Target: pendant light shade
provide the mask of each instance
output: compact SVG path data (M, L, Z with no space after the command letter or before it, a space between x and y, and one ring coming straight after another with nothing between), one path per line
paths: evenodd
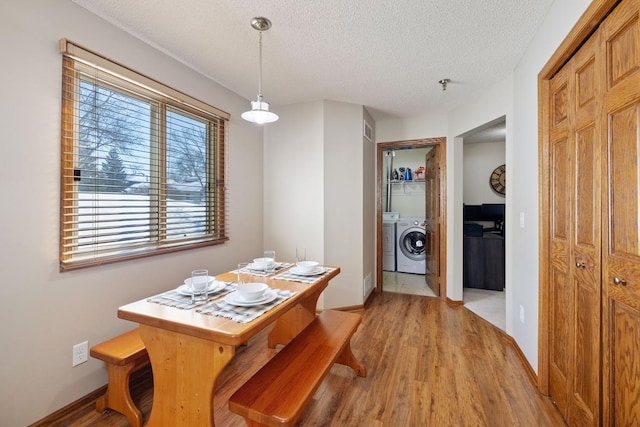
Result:
M274 113L269 110L269 103L264 101L263 102L262 87L262 32L267 30L271 27L271 23L267 18L261 17L252 18L251 27L259 31L259 76L257 100L251 102L251 110L245 112L240 116L245 120L260 124L270 123L277 121L279 117Z
M241 117L246 120L252 122L260 124L264 124L273 122L277 121L279 117L274 113L269 111L269 103L262 101L260 96L257 101L251 101L251 110L242 113Z

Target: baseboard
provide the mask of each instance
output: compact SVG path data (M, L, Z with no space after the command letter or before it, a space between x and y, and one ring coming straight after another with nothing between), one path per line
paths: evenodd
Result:
M363 308L367 309L366 308L369 306L376 296L376 295L380 293L380 291L376 288L374 288L372 292L371 291L364 301Z
M91 392L75 401L52 413L30 425L27 427L46 427L54 425L60 425L61 420L67 420L69 415L73 413L78 412L84 407L89 406L95 407L95 402L98 398L106 393L107 389L107 384ZM151 376L152 373L150 365L137 370L131 374L130 380L130 384L135 384L139 381L142 381L144 376Z
M511 344L522 363L524 368L530 379L534 387L538 390L538 378L536 373L528 361L526 357L515 340L510 336L503 332L503 339Z
M107 385L105 385L90 393L71 403L40 420L28 426L29 427L42 427L54 425L64 419L70 414L78 411L82 408L89 405L95 405L95 401L101 396L106 393Z
M464 301L462 300L451 300L451 299L447 297L446 299L446 303L450 306L455 307L463 306L464 305Z

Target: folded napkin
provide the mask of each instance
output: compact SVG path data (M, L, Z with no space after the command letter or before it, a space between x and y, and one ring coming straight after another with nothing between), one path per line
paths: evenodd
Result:
M327 274L335 270L335 268L329 267L321 267L324 271L323 273L316 275L311 276L307 275L301 275L293 273L292 270L288 270L281 273L274 277L274 279L292 281L306 283L310 284L314 283L318 281Z
M181 309L191 309L228 293L236 289L236 287L230 282L225 285L225 287L218 290L207 295L207 301L197 301L193 303L190 295L185 295L178 293L176 289L153 296L147 299L148 302L174 307Z
M196 310L198 313L225 317L240 323L247 323L252 321L296 294L295 291L276 289L272 289L277 292L277 297L272 301L267 303L249 307L237 306L228 303L222 298L214 302L207 303L206 305Z

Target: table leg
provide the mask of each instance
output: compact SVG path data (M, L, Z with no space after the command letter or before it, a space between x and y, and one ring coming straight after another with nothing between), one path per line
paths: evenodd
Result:
M317 300L326 287L326 285L320 289L318 289L287 312L278 318L273 329L268 336L268 348L275 348L277 344L286 345L316 317Z
M154 388L153 406L147 427L170 426L214 426L214 401L215 383L219 374L231 359L235 351L234 347L199 338L141 324L140 333L149 355L153 372Z

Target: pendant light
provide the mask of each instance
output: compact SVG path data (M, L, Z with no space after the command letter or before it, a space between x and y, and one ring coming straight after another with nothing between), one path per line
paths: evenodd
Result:
M278 120L279 117L274 113L269 111L269 103L263 101L262 88L262 32L268 30L271 26L271 22L268 18L261 17L252 18L251 25L255 30L259 31L259 80L257 100L251 102L251 110L245 112L240 116L244 119L248 121L260 124L270 123Z

